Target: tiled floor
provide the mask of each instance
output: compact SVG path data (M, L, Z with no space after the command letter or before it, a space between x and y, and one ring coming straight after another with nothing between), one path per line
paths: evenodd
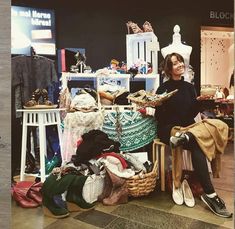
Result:
M95 208L89 211L73 213L67 218L58 220L52 218L44 217L41 207L34 209L23 209L17 206L13 200L12 205L12 228L15 229L39 229L43 228L48 229L64 229L68 228L71 229L75 228L88 229L96 228L119 229L141 229L160 228L179 229L190 228L194 229L230 228L234 228L234 223L233 219L227 219L216 216L208 210L201 200L196 199L196 206L193 208L189 208L185 206L178 206L173 203L170 193L159 191L159 186L158 184L156 190L147 197L139 198L131 198L127 204L112 206L103 206L102 204L98 203ZM221 178L213 180L217 192L225 201L228 209L233 212L234 210L234 169L233 144L229 144L223 157L222 158L222 167Z

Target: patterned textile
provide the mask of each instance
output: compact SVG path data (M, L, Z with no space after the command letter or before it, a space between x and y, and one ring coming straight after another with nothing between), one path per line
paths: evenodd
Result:
M114 111L105 113L104 122L102 130L103 131L108 134L109 138L110 138L116 141L119 141L121 145L120 150L123 151L132 151L142 147L148 144L155 138L157 132L156 123L153 117L148 117L142 116L140 112L133 111L129 111L119 112Z
M103 124L104 118L103 111L91 112L85 113L81 112L77 112L71 113L67 113L67 114L64 120L64 129L62 137L62 156L63 162L67 162L71 160L71 156L75 154L76 154L77 145L77 141L80 139L83 134L95 129L101 129Z

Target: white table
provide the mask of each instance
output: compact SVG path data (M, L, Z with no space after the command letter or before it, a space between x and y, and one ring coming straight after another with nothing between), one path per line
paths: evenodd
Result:
M60 115L60 111L65 110L63 109L20 109L16 111L19 112L23 112L22 136L21 158L21 162L20 181L22 181L25 179L25 175L29 174L25 173L26 161L27 138L27 127L30 126L35 126L39 128L39 136L40 158L40 173L41 181L44 182L46 178L45 169L45 156L47 156L46 135L46 126L53 125L57 125L58 135L60 147L61 147L62 131L60 126L61 122ZM62 160L63 162L63 157Z

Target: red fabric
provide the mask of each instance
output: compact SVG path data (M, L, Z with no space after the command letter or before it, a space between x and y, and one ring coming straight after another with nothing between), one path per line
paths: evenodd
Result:
M146 115L146 108L141 108L138 110L141 114Z
M125 159L116 153L114 152L107 152L109 153L104 153L100 155L97 156L97 158L99 158L104 157L104 158L108 156L112 156L120 160L120 161L124 170L125 169L129 166L128 165Z
M77 142L77 147L82 143L83 139L80 138Z

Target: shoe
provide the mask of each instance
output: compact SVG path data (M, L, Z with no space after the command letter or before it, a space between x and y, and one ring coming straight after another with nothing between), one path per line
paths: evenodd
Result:
M183 145L188 142L188 140L185 133L178 133L178 132L174 135L176 136L171 136L170 139L170 144L171 148L175 148L179 146Z
M48 93L46 89L43 89L42 88L41 93L43 100L43 104L46 105L50 106L54 104L52 102L48 100Z
M182 188L180 187L176 189L174 185L174 181L173 184L173 186L172 197L174 201L177 205L182 205L184 201L183 196Z
M224 201L217 195L215 197L211 198L209 198L206 194L202 194L204 195L201 195L201 200L209 207L212 212L218 216L226 218L231 218L233 214L227 211Z
M140 28L137 24L131 21L128 21L126 24L128 30L128 34L132 33L131 32L131 31L135 34L139 33L143 33L143 30L141 29Z
M47 178L43 184L41 191L42 195L42 200L43 210L44 214L50 217L57 218L63 218L69 216L69 212L67 208L64 205L60 204L60 201L54 201L60 198L57 196L61 196L64 192L68 190L68 189L74 181L77 176L72 174L66 174L59 179L58 180L56 175L51 174L51 175L47 177ZM62 200L62 196L60 199ZM54 198L57 197L56 199Z
M45 194L43 197L42 203L43 211L44 215L49 217L56 218L64 218L69 216L69 210L56 204L53 198L47 197Z
M36 89L32 94L31 99L27 102L25 104L26 107L31 107L37 105L38 105L40 96L41 96L41 91L40 89Z
M195 200L189 185L186 179L184 179L182 183L182 187L184 202L186 205L186 206L190 207L194 207L195 205Z
M144 25L143 23L143 28L144 32L153 32L153 29L151 25L148 21L145 21Z
M26 164L25 173L29 173L36 174L39 172L38 168L36 168L35 163L35 159L33 155L31 153L27 151L26 156Z

